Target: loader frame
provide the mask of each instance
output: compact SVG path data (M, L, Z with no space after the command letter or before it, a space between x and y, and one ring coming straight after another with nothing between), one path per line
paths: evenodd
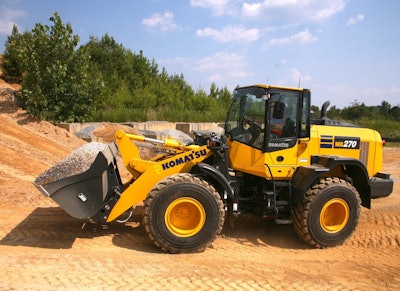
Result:
M140 204L144 204L143 221L146 232L154 243L165 251L173 253L202 251L218 236L225 220L234 228L235 216L245 213L250 213L273 220L280 224L293 223L297 233L309 244L318 247L327 247L342 244L355 229L360 213L360 206L371 208L371 199L390 195L394 185L389 174L381 173L382 161L382 141L379 133L372 130L332 126L323 117L324 123L312 124L310 118L310 90L266 85L255 85L236 88L225 126L225 135L220 137L212 133L197 133L193 144L185 144L174 138L160 140L127 133L121 130L115 132L115 141L99 153L89 170L60 180L34 185L45 195L53 199L72 216L81 219L88 218L101 224L114 221L125 222L124 214ZM142 159L136 142L148 142L156 145L158 152L152 159ZM131 178L123 184L117 165L118 151Z

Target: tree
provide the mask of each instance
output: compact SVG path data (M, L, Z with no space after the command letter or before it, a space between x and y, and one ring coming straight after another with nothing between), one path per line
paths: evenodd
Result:
M213 82L210 87L210 92L208 96L210 98L217 99L219 95L219 90L215 83Z
M228 89L226 86L222 89L220 89L219 97L218 100L220 105L226 110L229 108L232 102L232 94Z
M392 106L390 110L390 114L394 120L399 121L400 121L400 107L398 106Z
M319 107L315 105L311 105L311 118L313 119L317 119L321 117L321 111Z
M379 113L380 112L385 118L389 118L390 116L391 105L386 101L382 101L381 103L382 104L378 106Z
M27 58L26 73L23 78L22 89L22 98L29 113L39 118L55 122L81 122L89 120L91 111L96 109L100 91L100 80L95 76L88 74L89 67L88 56L83 52L77 52L75 49L79 41L79 37L73 34L71 23L63 24L61 18L57 12L49 19L53 23L52 27L38 23L32 31L32 40L28 45L28 53Z
M164 71L159 77L158 66L154 61L150 61L144 56L142 51L138 54L133 53L116 42L114 38L106 34L100 39L91 37L88 43L82 46L79 50L89 55L90 59L91 67L95 74L101 74L104 83L103 96L107 96L102 105L101 110L92 116L96 120L107 115L114 121L142 121L146 120L145 115L146 111L156 109L165 99L160 98L168 91L169 87L168 75ZM101 114L102 109L108 114Z
M28 52L27 48L32 38L32 34L30 32L26 32L22 34L20 34L16 25L14 25L11 35L7 36L7 40L5 43L5 49L3 57L4 58L3 71L5 79L18 82L22 82L22 77L25 71L27 66L26 61L28 56Z
M341 114L341 109L337 108L334 104L334 106L330 107L327 114L328 116L328 118L333 119L339 119Z
M367 106L363 103L360 103L356 100L354 100L349 107L345 107L342 111L342 115L345 119L352 120L356 122L362 117L367 115L368 110Z

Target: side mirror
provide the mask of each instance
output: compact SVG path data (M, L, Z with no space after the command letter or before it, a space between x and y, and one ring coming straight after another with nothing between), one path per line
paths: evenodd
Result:
M277 103L273 104L273 118L276 119L283 119L284 115L284 108L285 106L283 102L275 102Z

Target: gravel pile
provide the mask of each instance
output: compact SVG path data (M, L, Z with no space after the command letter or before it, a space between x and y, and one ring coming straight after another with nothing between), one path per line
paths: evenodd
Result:
M80 174L88 170L94 161L98 154L100 152L107 148L106 144L95 142L91 142L77 149L69 155L50 168L39 176L35 181L36 185L41 185L60 180L75 175Z
M97 128L101 127L101 124L99 123L97 124L93 124L88 126L84 128L79 131L75 132L75 136L76 136L86 141L92 141L94 136L94 132Z

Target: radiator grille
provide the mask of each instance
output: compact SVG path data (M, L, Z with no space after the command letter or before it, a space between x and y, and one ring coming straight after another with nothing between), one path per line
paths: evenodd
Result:
M368 160L369 146L369 142L361 142L360 147L360 156L359 158L362 163L367 167L368 167Z

